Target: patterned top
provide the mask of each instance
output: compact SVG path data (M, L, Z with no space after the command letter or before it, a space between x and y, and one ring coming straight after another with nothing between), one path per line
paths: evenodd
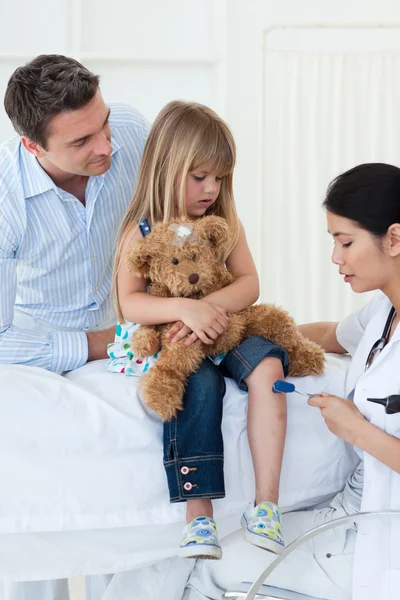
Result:
M157 358L157 354L151 357L140 359L134 355L131 349L132 337L134 333L141 325L130 322L123 323L119 323L116 328L115 338L114 343L108 344L108 354L110 358L107 363L107 369L112 372L117 373L123 373L128 376L140 376L148 370Z
M157 352L154 356L141 359L135 356L131 349L132 337L135 332L141 325L127 321L124 323L118 323L116 330L114 343L108 344L108 351L109 359L107 365L108 370L115 373L123 373L128 376L139 376L147 371L154 362L158 355ZM139 230L144 238L152 231L148 220L144 218L139 222Z

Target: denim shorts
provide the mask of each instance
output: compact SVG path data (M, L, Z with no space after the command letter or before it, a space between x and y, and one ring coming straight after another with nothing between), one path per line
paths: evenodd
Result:
M271 357L281 359L284 377L287 376L289 363L287 351L261 336L254 336L246 340L226 355L218 367L210 359L205 359L198 370L188 378L183 410L178 413L177 417L164 424L164 466L166 471L171 502L181 502L189 499L202 498L213 499L225 496L223 465L223 442L221 429L223 400L225 393L225 376L234 379L241 390L247 391L245 380L264 358Z

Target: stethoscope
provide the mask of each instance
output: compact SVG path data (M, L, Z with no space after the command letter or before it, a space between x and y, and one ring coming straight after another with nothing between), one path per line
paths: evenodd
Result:
M381 337L373 345L367 357L365 365L365 372L370 367L376 355L385 347L388 342L391 330L396 314L395 308L392 306ZM385 407L385 412L388 414L394 414L400 412L400 394L394 394L396 395L391 395L385 398L367 398L368 401L379 404Z

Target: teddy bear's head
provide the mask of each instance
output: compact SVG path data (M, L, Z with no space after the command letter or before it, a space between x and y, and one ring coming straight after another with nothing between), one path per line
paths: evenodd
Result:
M227 271L222 259L230 239L229 228L225 219L215 216L206 216L196 221L174 220L168 223L157 224L149 235L139 242L128 254L127 261L131 273L139 274L150 280L152 293L159 296L186 297L195 297L199 298L230 283L231 277Z

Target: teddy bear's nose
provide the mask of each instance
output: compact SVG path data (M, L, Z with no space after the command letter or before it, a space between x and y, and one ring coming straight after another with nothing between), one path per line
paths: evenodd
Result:
M196 273L192 273L188 278L190 284L196 284L199 280L199 275Z

